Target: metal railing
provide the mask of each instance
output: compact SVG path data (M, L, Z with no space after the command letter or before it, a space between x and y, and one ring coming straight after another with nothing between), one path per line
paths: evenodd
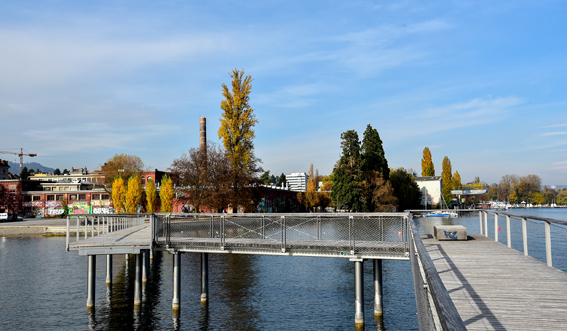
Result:
M409 235L410 245L410 257L414 282L414 287L419 328L421 330L466 330L466 327L460 316L429 255L422 241L413 219L409 221L411 230Z
M168 247L184 245L188 242L184 239L208 239L208 243L215 242L220 250L225 250L236 243L247 242L258 244L277 246L282 253L300 245L318 245L319 249L328 250L335 250L339 247L348 248L347 254L353 255L373 250L367 243L372 242L382 242L387 244L391 252L398 254L407 254L409 248L407 243L408 219L408 213L337 214L333 213L306 214L178 214L156 215L156 230L154 240Z
M147 221L151 221L155 216L151 214L102 214L98 215L94 214L89 214L87 215L69 215L67 218L66 245L66 250L69 251L69 245L71 237L71 224L73 223L73 229L76 233L76 241L85 240L99 235L122 230L132 227L142 225ZM154 223L156 222L152 222L152 236L155 228Z
M512 228L511 219L516 219L521 220L522 234L523 254L529 256L528 241L529 236L537 241L544 240L541 236L542 232L544 233L545 241L545 261L549 267L553 267L552 254L552 245L551 228L554 227L554 233L561 231L567 232L567 222L553 219L527 215L519 215L505 212L493 211L479 211L480 230L480 234L488 237L489 227L489 214L494 214L494 237L495 241L499 241L499 234L500 230L499 221L499 215L505 216L507 222L501 225L506 227L506 242L508 247L512 248ZM534 225L543 225L544 229L541 231L532 230L532 235L528 232L530 223ZM560 244L566 244L565 239L565 235L557 237L563 238Z

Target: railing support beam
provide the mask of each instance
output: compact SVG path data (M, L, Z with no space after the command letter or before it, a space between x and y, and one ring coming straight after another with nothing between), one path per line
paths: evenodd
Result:
M495 241L499 242L499 236L498 238L499 233L498 220L498 215L496 212L494 215L494 225L495 237Z
M484 211L484 227L485 231L484 236L488 237L488 212Z
M522 218L522 225L523 239L524 255L527 256L528 256L528 250L527 231L527 222L526 218Z
M510 216L508 215L506 215L506 219L507 235L507 245L510 249L512 247L511 244L511 237L510 220Z
M480 229L480 235L483 235L483 222L482 211L479 211L479 215Z
M547 266L552 267L552 260L551 241L550 224L549 222L545 222L545 231L546 251L546 258Z

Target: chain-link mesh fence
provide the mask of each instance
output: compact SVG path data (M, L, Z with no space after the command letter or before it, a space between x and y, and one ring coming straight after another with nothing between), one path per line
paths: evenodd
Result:
M284 252L292 252L319 251L326 254L348 255L381 253L387 255L407 256L409 248L407 241L408 217L405 213L359 214L354 215L343 214L232 214L158 215L157 220L156 241L171 246L218 246L220 250L235 247L244 247L262 249L272 249Z

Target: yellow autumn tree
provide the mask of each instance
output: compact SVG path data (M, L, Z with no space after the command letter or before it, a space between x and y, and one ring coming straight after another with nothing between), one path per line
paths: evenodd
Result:
M221 108L223 112L220 119L220 127L218 132L218 136L221 140L227 152L232 171L232 193L230 199L233 205L245 205L249 203L251 196L250 192L246 188L250 186L254 174L259 170L256 165L257 160L254 154L254 147L253 140L255 137L254 125L258 122L249 103L252 86L252 80L251 76L244 77L244 71L234 69L230 75L232 79L232 87L231 89L222 83L222 94L224 98L221 102Z
M435 176L434 164L433 163L431 153L428 147L425 147L423 151L423 159L421 160L422 170L422 176Z
M125 208L127 213L137 213L137 208L140 203L142 199L143 190L139 176L136 173L129 178L128 182L128 186L126 196L126 201Z
M161 209L161 213L168 213L172 212L173 206L172 207L174 192L173 184L170 176L164 175L162 179L160 191Z
M116 177L112 185L112 199L116 214L117 213L124 213L124 204L126 193L126 187L123 179L121 176L117 176L119 177Z
M154 181L150 178L149 178L146 185L146 201L147 203L146 208L146 212L148 213L152 213L156 212L157 192L156 187Z

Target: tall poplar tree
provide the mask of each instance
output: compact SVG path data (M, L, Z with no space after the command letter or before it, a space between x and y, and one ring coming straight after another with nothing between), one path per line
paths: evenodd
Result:
M112 199L114 208L116 213L125 213L124 206L126 191L126 187L123 178L119 175L114 181L112 185Z
M425 147L423 153L423 159L421 160L422 172L421 176L435 176L435 172L433 163L431 153L428 147Z
M154 179L149 178L146 185L146 212L148 213L152 213L156 212L157 192L155 184L153 180Z
M453 176L453 189L457 190L461 190L462 188L462 186L460 174L459 174L457 170Z
M172 206L174 194L174 190L172 181L170 177L165 174L162 179L160 190L161 210L162 213L168 213L172 212L173 206Z
M451 163L448 157L445 156L442 163L442 172L441 176L442 180L442 195L446 204L447 204L451 201L452 197L451 191L453 186L452 169Z
M133 174L128 181L128 186L126 194L126 199L125 208L127 213L137 213L137 208L140 203L142 199L143 189L141 183L140 178L137 174Z
M255 137L254 125L258 122L254 114L254 110L249 104L252 85L252 80L251 76L244 77L244 71L234 69L230 75L232 79L231 89L222 83L222 94L224 98L221 102L221 108L223 112L220 119L221 124L218 133L218 135L227 151L232 170L232 186L233 194L231 198L235 208L240 204L244 205L248 205L250 201L250 193L245 188L252 183L254 174L262 169L257 168L258 159L255 157L253 140Z

